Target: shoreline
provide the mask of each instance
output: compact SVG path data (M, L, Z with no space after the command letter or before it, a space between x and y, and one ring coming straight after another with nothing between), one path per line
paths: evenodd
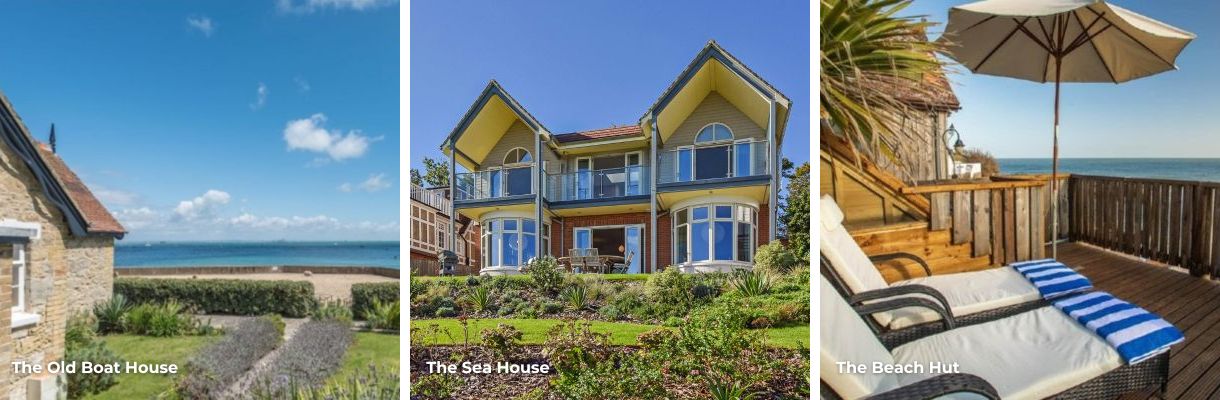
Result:
M342 275L373 275L396 279L400 279L400 269L386 267L364 266L316 266L288 265L266 266L238 265L234 266L177 266L126 267L114 266L115 276L151 276L174 275L233 275L279 273L292 274L301 274L308 272L315 274Z

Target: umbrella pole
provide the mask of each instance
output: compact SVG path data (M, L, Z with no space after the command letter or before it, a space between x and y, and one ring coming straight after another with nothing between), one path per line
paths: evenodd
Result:
M1055 57L1055 63L1056 67L1055 86L1054 109L1053 150L1051 184L1051 190L1052 234L1051 240L1052 246L1052 258L1057 260L1058 219L1059 215L1058 208L1059 204L1057 170L1058 160L1058 144L1059 124L1060 102L1060 87L1061 79L1060 77L1061 57Z

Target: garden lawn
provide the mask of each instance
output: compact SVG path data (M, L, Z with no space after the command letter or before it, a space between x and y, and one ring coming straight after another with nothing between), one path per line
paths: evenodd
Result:
M353 343L347 351L341 368L331 377L331 381L345 381L347 377L356 372L367 371L368 365L374 365L379 372L391 369L398 371L400 359L400 336L396 334L367 332L357 332Z
M164 363L177 364L180 375L184 368L187 360L205 345L220 338L217 336L185 336L164 338L132 335L112 335L99 338L123 360L147 363ZM116 385L98 394L85 397L91 399L144 399L151 398L170 389L176 376L155 374L120 374Z
M470 330L470 344L477 344L481 343L481 332L486 329L495 327L500 323L506 323L514 326L523 333L522 344L544 344L548 329L564 321L552 319L468 319ZM596 332L610 333L612 345L637 345L638 334L660 327L657 325L597 321L586 321L591 323L591 329ZM808 349L810 329L808 325L802 326L767 329L768 342L778 347L790 348L794 349L801 345ZM462 327L455 318L411 320L412 327L425 331L431 324L438 324L442 330L448 330L452 338L442 333L436 337L437 345L463 344Z

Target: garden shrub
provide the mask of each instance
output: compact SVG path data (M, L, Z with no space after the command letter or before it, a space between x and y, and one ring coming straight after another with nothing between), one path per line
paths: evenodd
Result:
M97 364L111 364L124 362L101 341L92 340L83 342L66 342L64 359L65 363L71 363L80 364L86 362ZM100 393L118 383L118 373L98 373L89 373L91 374L77 373L67 374L67 399L78 399L88 395Z
M394 369L379 371L374 365L370 365L366 368L362 368L352 375L328 383L320 387L306 387L294 386L287 398L304 400L309 399L323 400L344 399L369 400L397 400L401 398L398 372ZM266 397L258 397L256 392L255 398L259 400L270 400L278 398Z
M374 329L398 331L400 324L400 302L397 300L390 302L383 303L378 299L374 299L372 307L366 314L366 319L370 328Z
M420 399L450 399L457 390L465 384L464 380L457 375L442 373L435 374L428 374L414 380L411 387L411 391L412 397L419 396Z
M487 286L477 286L469 289L464 299L464 304L470 308L474 312L478 312L487 311L492 304L491 295L491 288Z
M559 292L564 279L564 271L553 257L545 256L536 258L521 270L529 275L535 287L545 294L552 295Z
M675 267L670 267L659 273L654 273L645 284L645 291L648 297L655 302L655 307L651 312L657 317L684 315L694 304L692 279L689 275L683 274Z
M345 301L338 299L320 301L316 309L311 314L311 319L316 320L326 320L339 321L350 325L353 320L352 307Z
M548 360L562 379L572 379L583 370L595 367L607 358L612 351L609 333L601 333L593 331L590 322L569 320L556 325L549 329L543 347L543 354Z
M97 325L94 319L89 314L79 313L72 316L68 319L65 334L65 346L87 344L95 339L97 335Z
M523 337L523 333L513 326L505 323L499 323L496 328L484 330L482 334L482 344L492 353L496 360L511 361L515 356L519 348L519 342Z
M564 309L564 305L558 302L552 301L544 301L541 305L540 314L556 314L560 312Z
M374 299L379 300L382 304L400 300L400 294L399 283L395 281L393 282L357 283L353 284L351 288L352 304L352 315L358 318L365 318L365 313L372 308Z
M341 367L344 356L353 339L353 334L349 327L337 321L310 321L301 325L272 363L263 373L253 391L259 396L265 395L271 398L282 398L293 392L293 388L316 387L324 383L326 379Z
M124 332L133 334L160 337L167 337L195 333L198 323L193 316L185 312L184 306L173 299L163 303L145 303L131 307L121 319Z
M229 332L220 340L204 348L186 363L183 376L176 386L176 392L181 398L192 399L218 398L225 390L254 365L253 364L280 345L282 338L282 328L277 327L272 318L257 318L242 322Z
M566 303L567 309L575 311L582 311L588 306L589 301L585 287L579 286L572 286L565 290L562 296Z
M114 280L114 293L123 295L131 303L147 303L176 299L188 308L207 314L258 315L273 313L295 318L306 317L315 307L316 302L312 283L301 281L269 281L226 279L157 279L121 277Z
M95 304L93 308L93 314L96 319L98 327L97 332L103 334L114 333L118 333L122 331L122 319L129 307L125 297L121 294L114 294L111 298L104 302Z
M642 333L637 336L637 340L640 346L647 350L657 349L673 340L676 336L675 332L669 329L657 328Z
M786 274L796 267L802 264L801 260L780 241L774 241L757 248L754 261L754 270L773 275L781 275Z
M622 318L622 313L619 308L613 305L607 305L598 309L598 314L610 321L616 321Z
M642 355L634 353L616 353L609 358L590 367L577 370L571 376L557 378L552 384L553 389L564 398L577 399L653 399L664 398L667 394L663 385L664 377L660 369L660 362L655 362Z
M441 307L436 309L435 315L438 317L453 317L457 315L457 313L453 307Z
M415 296L418 296L424 293L428 288L428 282L420 279L418 279L414 276L409 276L409 294L413 302Z
M767 273L759 271L739 271L735 273L732 283L737 292L746 297L757 296L765 294L770 290L771 284L771 279Z

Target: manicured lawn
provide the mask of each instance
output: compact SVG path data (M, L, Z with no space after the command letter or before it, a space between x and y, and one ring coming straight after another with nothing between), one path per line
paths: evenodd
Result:
M522 344L541 344L545 341L546 333L551 327L561 323L561 320L551 319L469 319L470 342L475 345L481 341L481 333L484 329L493 328L501 322L511 324L523 333ZM597 332L610 332L612 343L618 345L638 345L636 338L639 334L660 327L656 325L596 321L590 321L592 329ZM802 326L767 329L767 336L770 343L778 347L797 348L802 343L807 349L810 344L809 339L810 329L808 325ZM456 319L438 319L416 320L411 321L412 326L425 330L432 324L438 324L442 330L448 330L453 337L451 338L442 332L436 339L438 344L461 344L463 340L463 330Z
M351 374L359 371L366 372L369 365L375 365L378 371L382 372L392 368L397 371L400 363L400 336L395 334L366 332L356 332L355 340L346 353L342 367L330 380L346 379Z
M607 281L646 281L650 275L648 274L583 274L580 276L595 277L600 277ZM413 278L418 280L427 281L456 280L466 281L467 276L442 277L436 276L414 276ZM527 280L531 278L527 275L511 275L506 278L517 280Z
M810 329L809 325L767 329L766 332L769 343L776 346L795 349L802 345L807 349L810 347Z
M176 363L181 374L187 360L203 346L220 338L213 336L189 336L164 338L130 335L114 335L101 338L108 347L125 361L136 361L146 363ZM176 376L153 374L120 374L116 385L101 393L87 398L94 399L145 399L154 397L170 388Z

